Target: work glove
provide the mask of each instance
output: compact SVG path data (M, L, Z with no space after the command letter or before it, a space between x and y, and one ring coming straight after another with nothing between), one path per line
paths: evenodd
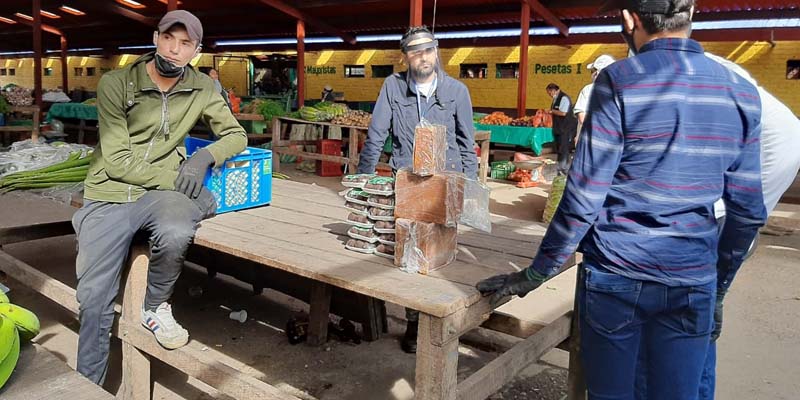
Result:
M509 274L504 274L496 275L481 281L476 284L476 288L485 296L492 294L490 301L492 308L496 308L504 297L512 295L517 295L522 298L529 292L540 286L546 279L546 277L529 268L529 269Z
M179 174L175 182L175 190L187 195L191 199L196 199L199 195L203 186L203 181L209 167L215 162L213 156L207 149L204 148L199 150L182 164L179 170Z
M192 200L194 204L198 207L203 214L202 219L207 219L212 217L216 215L217 204L215 199L212 193L205 187L201 186L198 196Z
M716 300L714 314L714 328L711 334L711 341L716 341L719 337L721 333L722 324L723 320L723 300L725 295L725 291L718 291L716 296Z

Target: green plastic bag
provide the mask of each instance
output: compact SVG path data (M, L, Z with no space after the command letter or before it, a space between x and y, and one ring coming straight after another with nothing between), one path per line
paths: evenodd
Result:
M548 197L543 215L543 222L549 223L556 211L563 195L566 184L566 176L560 175L553 179L551 190Z

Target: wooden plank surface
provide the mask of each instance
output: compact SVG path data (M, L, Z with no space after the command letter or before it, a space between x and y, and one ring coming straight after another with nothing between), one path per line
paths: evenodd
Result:
M141 314L147 288L149 259L149 246L140 244L132 246L128 262L129 266L125 280L122 302L121 320L130 322L141 321ZM150 358L147 354L136 348L133 344L123 341L122 346L122 371L121 398L128 400L149 400L151 396Z
M263 264L441 317L463 309L480 300L480 296L473 285L486 277L502 272L510 272L526 267L534 253L534 243L539 239L537 230L525 230L510 225L500 237L469 230L464 232L458 258L454 263L430 276L406 274L393 267L390 262L379 257L346 251L342 245L348 226L344 221L348 212L342 207L343 199L333 191L314 186L275 180L273 202L271 206L224 214L203 222L195 238L196 244L228 253Z
M92 400L114 399L114 396L105 391L69 367L66 363L44 348L35 344L27 344L22 346L20 356L15 370L9 380L0 392L0 398L7 400L71 399Z

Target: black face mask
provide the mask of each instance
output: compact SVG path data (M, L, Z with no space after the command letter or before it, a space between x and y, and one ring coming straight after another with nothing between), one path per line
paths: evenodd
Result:
M177 66L171 62L161 56L160 54L156 53L154 58L155 64L156 69L159 75L166 78L173 78L181 76L185 68Z

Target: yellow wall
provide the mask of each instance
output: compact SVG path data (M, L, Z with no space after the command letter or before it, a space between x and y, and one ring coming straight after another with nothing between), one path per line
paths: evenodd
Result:
M375 101L384 78L372 78L371 65L394 65L396 73L406 68L401 62L400 52L396 50L360 50L336 51L328 50L306 53L307 67L317 68L317 72L330 71L335 67L335 74L306 72L305 99L317 99L326 83L332 85L335 91L344 92L347 101ZM543 88L550 82L558 84L567 93L574 97L591 78L584 66L604 52L619 58L626 56L626 47L622 45L583 44L568 46L530 46L529 51L529 70L526 107L530 109L549 107L550 101ZM790 107L796 114L800 114L800 80L785 80L786 60L800 60L800 41L781 41L772 46L765 42L718 42L704 43L705 49L739 63L755 77L759 83ZM442 62L448 74L458 76L461 63L488 63L487 79L465 79L475 106L490 108L516 108L517 79L495 79L496 63L514 63L519 61L519 47L485 47L450 49L441 49ZM69 57L70 88L83 86L88 90L95 90L102 68L119 68L134 60L136 56L123 55L109 58ZM247 63L233 57L218 59L221 81L225 88L234 87L237 95L245 95L247 84ZM0 67L16 67L16 77L0 76L0 85L12 83L28 87L33 87L32 58L0 60ZM53 76L43 78L44 88L54 88L61 85L60 62L52 58ZM366 65L366 78L344 78L344 65ZM563 74L536 72L536 63L545 66L559 65L570 66L572 72ZM73 67L95 66L99 74L95 77L74 77ZM192 61L195 66L212 66L213 54L204 54ZM52 63L48 58L43 64ZM234 56L246 55L235 52ZM581 64L579 75L577 64Z
M545 92L545 87L552 82L557 84L567 93L574 97L591 80L585 66L601 54L606 53L618 58L625 57L627 53L626 45L592 44L566 46L533 46L529 48L529 65L526 107L530 109L549 107L551 100ZM331 84L335 91L342 91L348 101L375 101L384 78L371 78L371 65L395 65L395 72L405 70L405 66L401 65L399 50L358 50L354 51L323 51L306 53L306 65L314 67L335 67L336 74L319 74L307 73L306 99L316 99L326 84ZM762 86L788 105L796 114L800 115L800 80L786 80L786 60L800 59L800 41L778 41L774 47L765 42L746 41L742 42L718 42L704 43L705 48L711 52L730 59L740 64L752 74ZM475 48L441 49L440 53L446 72L455 77L459 76L460 64L488 63L487 79L464 79L475 107L500 108L516 108L517 79L496 79L496 63L519 63L519 47L476 47ZM344 65L357 65L366 65L366 78L344 78ZM559 65L570 66L571 72L567 74L543 73L535 69L536 63L545 66ZM579 75L577 64L581 64Z
M82 88L89 91L95 91L98 83L103 72L124 67L137 59L137 55L124 54L107 58L82 56L68 56L68 79L69 89ZM247 64L238 59L231 58L218 60L221 83L226 89L234 86L236 94L240 96L245 94L247 89ZM0 60L0 68L15 68L15 76L0 76L0 86L12 83L20 86L33 88L33 59L28 57L23 59L10 59ZM44 89L54 89L62 85L61 63L59 58L47 58L42 61L43 68L53 68L53 76L42 76L42 84ZM213 67L213 54L202 54L191 62L196 67ZM95 67L96 76L86 76L87 67ZM83 76L75 76L75 67L83 67Z

